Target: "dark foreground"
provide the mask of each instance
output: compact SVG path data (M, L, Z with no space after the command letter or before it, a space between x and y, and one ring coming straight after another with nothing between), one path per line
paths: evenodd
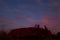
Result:
M60 32L59 32L56 34L52 34L50 30L49 31L45 25L44 27L46 28L42 29L44 28L39 28L39 25L35 25L35 27L25 28L14 29L9 32L8 35L6 32L2 31L0 31L0 40L60 40Z

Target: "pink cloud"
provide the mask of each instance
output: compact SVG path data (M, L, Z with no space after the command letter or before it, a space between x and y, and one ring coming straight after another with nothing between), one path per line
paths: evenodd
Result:
M49 29L54 31L54 32L58 30L59 30L60 22L60 14L55 15L57 14L45 14L47 15L43 15L40 20L35 20L31 18L25 16L21 16L17 15L16 16L19 20L23 20L33 24L37 23L41 25L47 25L47 26ZM6 26L7 29L8 27L13 29L14 28L19 28L21 25L23 27L28 25L23 25L17 24L17 21L15 20L11 20L7 18L0 18L0 21L5 23L6 24L10 26ZM11 27L10 25L14 25L16 26Z
M16 26L16 20L12 20L4 17L2 18L0 18L0 22L4 24L1 25L6 25L5 28L9 28L7 27L12 28L10 26L14 27L15 24Z
M60 32L59 28L60 30L60 14L45 14L47 15L43 15L42 17L43 18L39 20L38 23L42 25L47 25L48 29L52 31L54 33L58 32L59 30Z
M5 23L9 23L11 21L9 19L5 18L0 18L0 21Z
M20 16L19 19L21 19L29 22L34 24L37 23L41 25L47 25L48 29L50 29L52 31L53 30L53 32L55 32L55 28L57 33L57 30L59 30L59 26L60 26L59 22L60 23L60 14L46 14L42 16L40 20L35 20L31 18L29 18L25 16ZM58 27L57 26L58 26ZM57 27L57 28L56 28Z
M59 15L54 14L56 15L48 15L44 16L42 20L46 20L42 22L46 23L52 26L57 24L59 22L59 18L57 16ZM45 22L45 21L46 21L47 22Z
M0 21L4 23L4 25L6 25L4 29L8 30L9 28L9 30L15 28L20 28L26 26L26 25L19 24L18 25L17 20L12 20L8 18L6 18L2 16L1 18L0 16ZM34 22L34 20L30 18L24 16L20 16L18 12L15 13L15 10L10 13L14 13L14 17L20 20L22 20L32 23ZM7 10L10 11L12 10ZM30 13L29 14L30 16Z

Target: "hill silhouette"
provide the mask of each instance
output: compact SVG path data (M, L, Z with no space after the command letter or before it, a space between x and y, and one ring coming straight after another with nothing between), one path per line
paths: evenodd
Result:
M0 40L60 40L60 33L59 31L56 35L51 33L51 31L47 29L46 25L44 25L44 28L40 28L40 27L41 26L36 24L34 27L22 28L15 29L11 30L8 34L6 32L2 31L0 33Z

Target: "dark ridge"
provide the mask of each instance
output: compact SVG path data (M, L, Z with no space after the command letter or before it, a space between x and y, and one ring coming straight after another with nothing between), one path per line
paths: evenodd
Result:
M39 25L35 25L34 27L24 28L20 28L11 30L8 34L6 32L2 31L0 31L0 40L60 40L60 33L59 31L56 35L51 33L50 29L49 31L48 28L47 29L46 25L44 25L44 29L39 27L41 26Z

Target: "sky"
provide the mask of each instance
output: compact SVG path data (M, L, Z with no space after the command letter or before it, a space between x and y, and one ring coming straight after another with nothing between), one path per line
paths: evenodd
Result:
M60 30L60 0L0 0L0 29L8 31L6 30L10 30L16 28L29 27L31 27L35 25L36 24L40 24L42 28L44 24L45 25L46 25L48 29L52 31L54 33L59 32Z

